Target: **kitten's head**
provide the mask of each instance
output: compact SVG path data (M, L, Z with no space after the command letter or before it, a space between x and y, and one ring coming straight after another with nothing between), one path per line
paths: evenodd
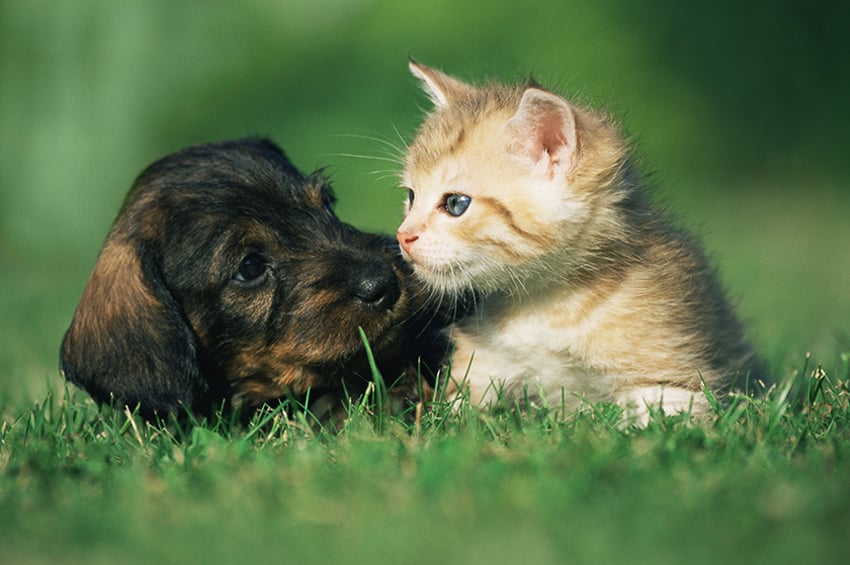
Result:
M454 295L468 288L481 292L518 290L532 279L540 281L565 277L564 266L585 260L585 252L596 234L619 227L609 204L622 197L614 187L626 153L615 127L606 118L573 106L564 99L532 82L514 86L497 84L475 87L411 60L409 69L420 80L436 107L421 126L407 153L401 182L408 190L405 219L397 234L404 253L422 279L437 291Z

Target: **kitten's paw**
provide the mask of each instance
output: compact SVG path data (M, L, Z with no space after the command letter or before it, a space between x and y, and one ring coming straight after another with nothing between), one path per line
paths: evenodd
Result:
M697 416L707 413L710 407L705 397L702 393L678 387L668 387L660 386L647 386L630 388L623 391L617 395L616 402L624 407L624 419L626 424L644 427L648 424L653 414L671 415L686 413L692 416Z

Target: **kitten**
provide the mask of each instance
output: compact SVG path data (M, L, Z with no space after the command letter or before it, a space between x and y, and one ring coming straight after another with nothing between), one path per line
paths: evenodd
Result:
M551 407L577 408L581 400L619 402L629 414L646 423L650 411L705 413L711 407L702 392L701 377L709 389L721 397L739 379L763 377L758 360L701 249L689 235L673 227L662 211L653 205L617 126L605 115L575 105L532 82L516 86L497 84L475 87L411 60L410 67L436 106L420 128L406 155L402 181L408 192L405 218L396 235L406 258L435 295L457 299L471 292L474 311L455 322L450 331L454 342L452 394L466 389L472 403L491 404L498 398L513 402L530 397Z

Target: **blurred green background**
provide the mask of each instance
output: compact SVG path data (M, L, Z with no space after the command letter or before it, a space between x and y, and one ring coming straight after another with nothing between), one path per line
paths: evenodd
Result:
M340 198L339 215L363 229L393 231L400 219L401 193L394 192L397 148L411 137L428 104L405 67L408 55L468 80L535 78L565 94L605 107L621 119L666 202L703 237L758 343L779 374L798 364L807 350L830 367L850 348L850 158L847 129L850 124L850 14L847 3L775 1L728 2L504 1L469 3L445 0L417 3L336 0L233 2L139 2L4 0L0 6L0 407L15 399L36 398L57 382L57 347L109 226L134 176L151 161L188 144L257 134L272 135L304 171L327 166Z

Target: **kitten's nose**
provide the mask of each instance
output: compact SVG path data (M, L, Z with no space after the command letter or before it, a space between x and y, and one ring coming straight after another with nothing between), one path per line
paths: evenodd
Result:
M410 254L410 247L415 241L419 239L419 236L411 233L399 231L397 234L397 238L399 243L405 252L405 253Z

